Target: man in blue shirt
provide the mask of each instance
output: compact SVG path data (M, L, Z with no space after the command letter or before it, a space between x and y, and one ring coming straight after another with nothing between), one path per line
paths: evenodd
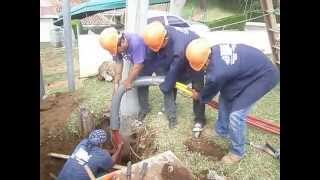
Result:
M191 67L196 71L202 71L206 73L206 82L204 88L198 93L194 90L194 98L199 100L203 103L208 103L220 91L219 102L219 112L217 121L213 133L220 136L227 138L231 141L230 153L222 158L222 162L226 164L232 164L241 160L245 154L246 129L247 127L246 120L252 106L256 102L267 93L276 86L279 81L279 73L275 65L258 49L242 44L221 44L210 47L210 43L204 39L200 38L190 42L186 50L186 56Z
M106 142L107 138L106 132L102 129L98 129L90 133L89 138L84 139L79 143L74 151L63 167L58 177L59 180L90 180L88 173L85 169L85 164L89 167L95 177L99 176L106 172L108 169L112 168L118 158L124 144L119 144L117 151L111 156L108 151L101 148L102 145Z
M119 86L120 80L122 79L123 63L124 59L129 61L134 66L131 68L127 78L123 83L127 91L128 90L132 89L132 83L138 76L142 70L144 65L143 64L145 58L146 46L142 38L138 34L132 33L125 33L119 34L115 28L106 28L100 35L100 43L103 48L110 52L114 59L116 63L115 70L114 84L113 93L114 95L116 93ZM117 144L121 143L121 137L118 130L113 130L113 141ZM141 107L142 107L139 113L139 120L145 113L150 111L142 105L144 103L139 101ZM138 87L138 95L140 93Z
M169 122L169 127L173 128L177 125L176 114L176 106L175 102L177 89L174 87L177 81L187 83L191 82L194 89L201 90L204 84L204 80L203 73L192 70L188 64L185 55L185 49L189 42L200 37L193 32L185 28L166 26L162 25L161 22L156 21L147 25L144 31L143 36L145 43L148 47L144 64L143 75L150 75L155 72L158 75L165 75L165 81L160 86L161 91L164 93L164 101L165 109ZM205 105L200 103L197 99L193 103L193 109L195 116L195 123L201 127L205 125ZM146 97L144 102L148 102L147 98L148 94L147 87L143 87L146 94L142 97Z

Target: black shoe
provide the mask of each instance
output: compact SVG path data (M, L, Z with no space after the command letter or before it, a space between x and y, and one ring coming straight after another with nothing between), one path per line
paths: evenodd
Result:
M177 121L175 120L172 121L171 119L169 122L169 128L171 129L176 128L177 124Z
M146 112L140 112L138 115L138 120L141 122L144 120L147 114Z

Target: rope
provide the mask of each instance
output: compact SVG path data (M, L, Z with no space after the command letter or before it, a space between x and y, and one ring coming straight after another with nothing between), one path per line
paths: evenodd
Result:
M258 19L265 16L269 15L271 13L268 13L260 16L256 16L258 17L248 19L241 21L239 21L237 22L224 25L212 28L209 29L211 30L215 30L216 29L223 28L224 30L225 27L233 25L238 24L245 22L247 22L253 20Z
M132 152L138 159L142 160L142 158L136 154L136 153L133 149L129 143L129 147Z

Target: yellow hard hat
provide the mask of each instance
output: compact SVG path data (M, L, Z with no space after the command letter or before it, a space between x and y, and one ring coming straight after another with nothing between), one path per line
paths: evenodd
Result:
M200 71L208 61L209 56L211 52L211 47L209 41L203 38L199 38L194 40L189 43L186 49L186 56L189 63L193 70L194 69L196 71Z
M119 39L119 35L116 29L112 27L111 28L107 28L102 31L100 35L99 42L100 40L100 45L105 49L109 51L112 55L116 55L117 51L117 47Z
M157 21L155 21L147 25L146 26L143 32L143 38L145 43L149 48L155 52L158 52L160 49L164 41L166 34L166 30L164 26L161 22Z

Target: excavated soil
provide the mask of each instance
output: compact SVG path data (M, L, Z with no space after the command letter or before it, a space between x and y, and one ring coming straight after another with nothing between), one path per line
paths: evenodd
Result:
M77 98L77 94L63 93L57 93L59 94L52 95L48 97L41 103L40 110L40 179L45 180L53 179L49 176L50 172L56 176L66 160L61 159L54 159L46 155L51 152L65 154L70 154L75 146L75 145L79 143L80 139L76 137L72 137L67 135L64 131L65 126L70 115L73 109L77 107L80 100Z
M65 127L70 116L73 110L78 107L81 100L78 97L77 93L69 94L71 93L59 93L48 97L41 103L40 112L40 179L45 180L52 180L52 175L57 176L62 168L66 160L49 157L47 153L56 153L70 155L76 146L82 139L65 131ZM154 132L147 130L145 127L128 137L122 137L125 143L122 153L121 165L126 165L128 161L137 162L156 152L156 150L153 145ZM105 129L107 133L110 133L109 124L109 117L101 117L100 124L95 127ZM105 143L103 148L108 149L111 154L113 154L112 150L113 148L111 141Z
M221 158L228 152L227 149L222 148L218 145L213 142L208 141L208 140L200 138L198 139L191 138L193 139L189 139L183 143L187 147L188 151L194 152L198 152L203 155L208 157L211 160L217 161L222 159Z
M178 167L174 165L172 166L168 164L165 164L162 169L161 174L162 178L166 180L192 180L192 176L190 172L185 168L181 167Z

